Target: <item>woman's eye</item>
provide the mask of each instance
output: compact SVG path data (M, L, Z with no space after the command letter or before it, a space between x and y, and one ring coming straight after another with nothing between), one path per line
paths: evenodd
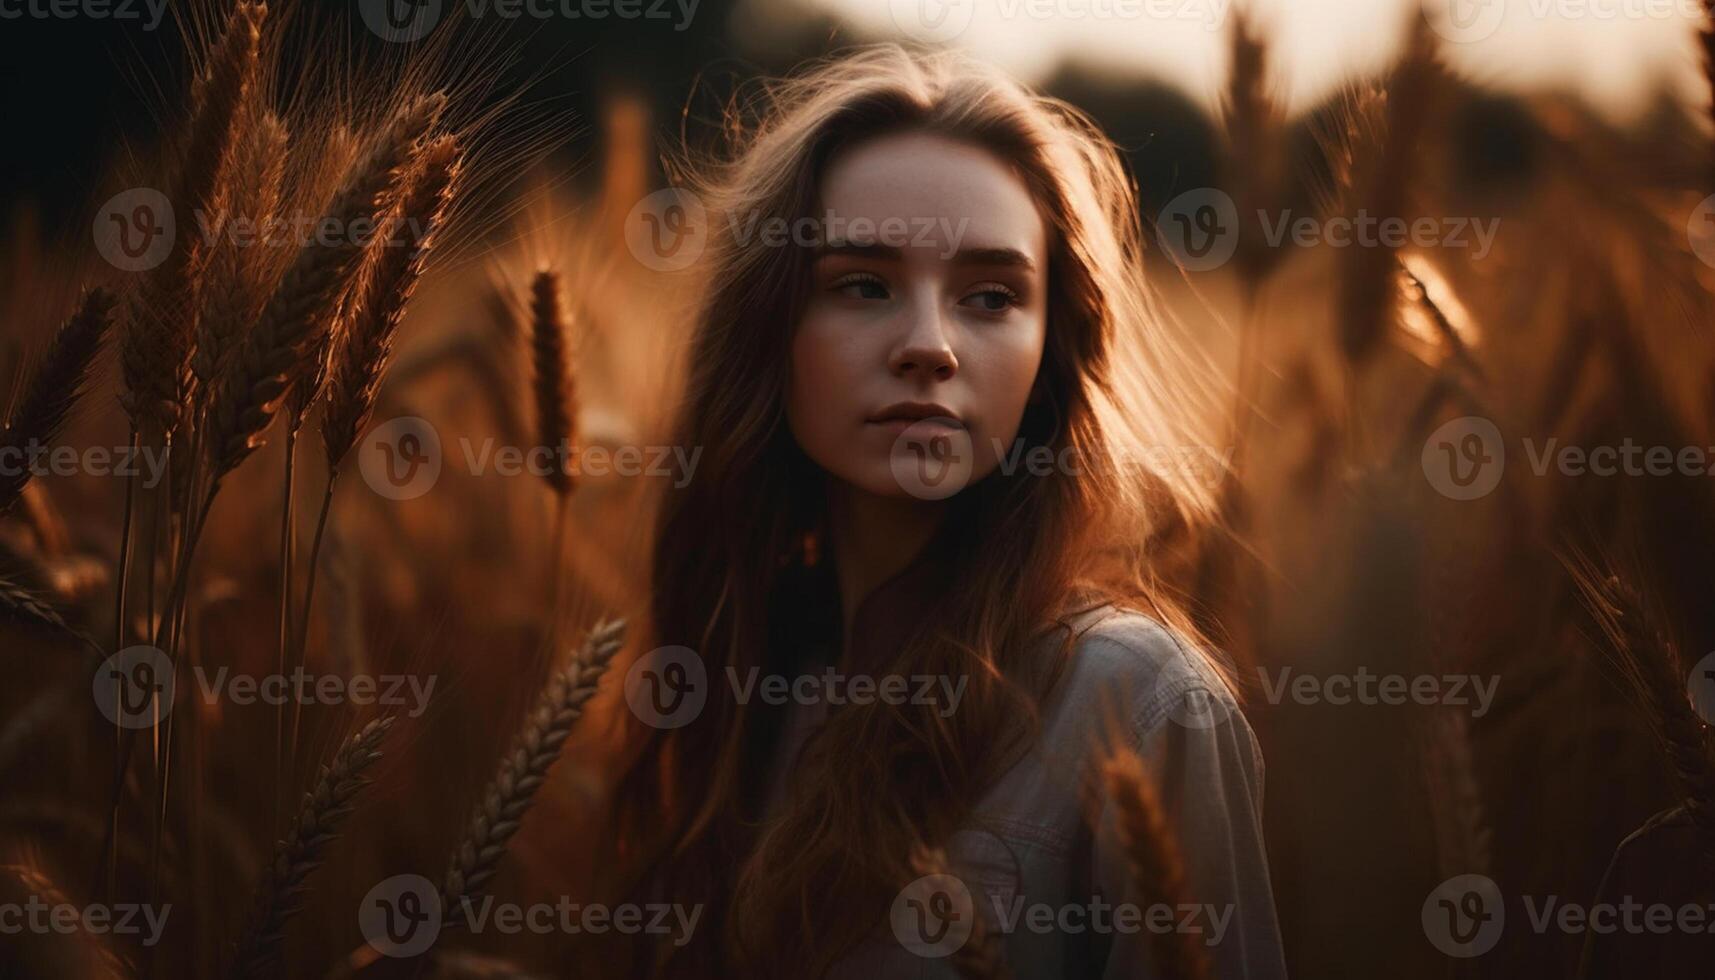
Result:
M986 313L1002 313L1018 303L1017 295L1009 289L995 286L976 291L966 296L961 302Z
M836 282L833 288L837 293L854 299L877 300L886 299L888 294L885 284L879 279L872 276L847 276Z

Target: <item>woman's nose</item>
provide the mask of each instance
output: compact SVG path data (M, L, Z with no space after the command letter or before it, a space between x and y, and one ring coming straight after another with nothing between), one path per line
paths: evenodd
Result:
M904 334L889 353L889 369L900 377L919 375L939 380L951 378L958 370L958 360L952 349L940 305L934 298L926 298L913 304L909 312Z

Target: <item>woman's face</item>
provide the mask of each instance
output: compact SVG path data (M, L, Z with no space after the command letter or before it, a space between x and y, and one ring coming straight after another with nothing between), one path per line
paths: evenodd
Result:
M829 162L820 189L819 239L808 304L794 333L788 403L790 430L807 455L828 472L861 490L884 496L941 499L992 472L1001 453L1010 453L1042 359L1046 328L1046 226L1025 183L1000 159L978 146L930 134L908 132L873 138L843 150Z

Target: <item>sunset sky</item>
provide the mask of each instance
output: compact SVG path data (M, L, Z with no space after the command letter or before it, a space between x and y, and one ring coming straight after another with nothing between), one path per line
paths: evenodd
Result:
M751 0L736 13L735 32L764 19L814 12L835 14L866 34L898 34L958 44L997 61L1027 79L1038 78L1072 54L1112 69L1173 80L1192 96L1211 104L1225 74L1224 38L1234 0ZM1688 100L1701 100L1696 42L1698 0L1428 0L1426 9L1442 36L1448 64L1472 79L1514 89L1571 88L1610 114L1621 117L1638 108L1664 78ZM1252 8L1276 48L1280 81L1290 104L1301 108L1324 95L1343 78L1386 65L1418 0L1252 0Z

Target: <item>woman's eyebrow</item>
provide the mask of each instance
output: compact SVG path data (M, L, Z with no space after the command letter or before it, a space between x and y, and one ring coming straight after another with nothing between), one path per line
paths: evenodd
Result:
M1035 270L1035 262L1023 251L1009 247L976 247L957 250L950 259L956 264L990 266L1010 266L1029 272ZM819 245L816 250L816 259L834 256L894 260L899 260L902 254L900 249L892 245L834 240Z
M1035 269L1035 263L1027 254L1020 250L1008 247L981 247L960 250L953 257L954 263L963 264L993 266L1015 266L1027 272Z

